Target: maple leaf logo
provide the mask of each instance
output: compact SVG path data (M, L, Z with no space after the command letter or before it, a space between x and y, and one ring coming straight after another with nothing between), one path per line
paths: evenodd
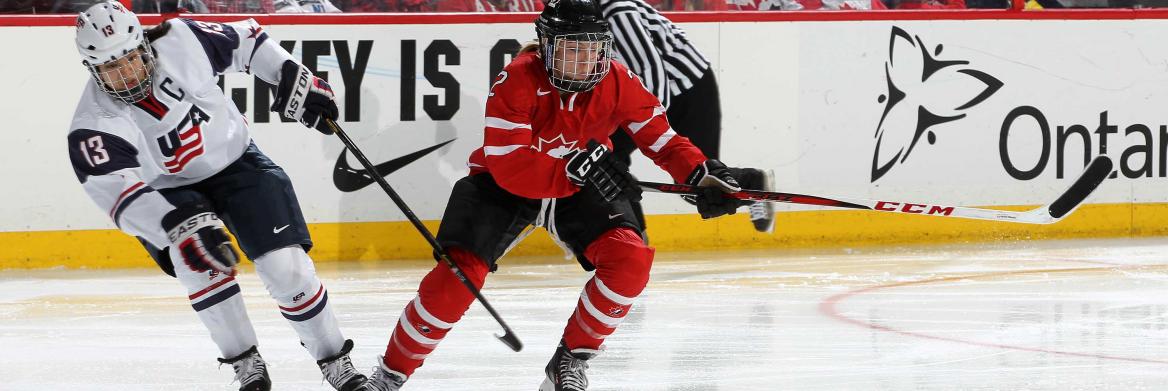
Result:
M968 67L970 61L941 59L944 47L940 43L931 49L919 36L913 36L901 28L893 26L890 35L889 56L884 65L888 91L878 97L877 101L885 105L874 136L876 140L871 169L871 181L874 182L886 174L896 165L906 161L923 136L931 146L937 142L936 133L930 128L965 118L967 110L987 100L1004 85L1000 80L984 72ZM974 91L973 97L969 98L968 91Z
M561 159L565 156L577 150L575 147L578 142L577 140L567 141L564 137L562 133L550 139L546 139L542 137L537 137L538 141L536 145L532 145L531 148L537 150L535 151L543 152L554 158Z

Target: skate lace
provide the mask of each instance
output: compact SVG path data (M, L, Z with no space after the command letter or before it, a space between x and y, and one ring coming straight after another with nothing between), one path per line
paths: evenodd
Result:
M584 373L588 366L587 362L584 360L577 359L569 354L565 353L565 357L559 362L558 368L560 376L560 385L566 390L586 390L588 383L585 373Z
M334 388L339 388L352 378L360 374L352 364L349 356L345 355L324 365L322 368L325 378Z
M261 359L259 355L253 355L231 363L235 372L235 379L241 384L246 384L261 379L266 368L265 362Z

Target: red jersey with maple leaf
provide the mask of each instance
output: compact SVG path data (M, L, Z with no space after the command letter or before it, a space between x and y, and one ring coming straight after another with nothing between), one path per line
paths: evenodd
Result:
M562 95L551 85L542 61L532 51L517 56L498 76L487 99L483 147L472 152L468 163L473 173L489 172L500 186L512 194L533 199L566 197L579 190L566 176L565 168L570 151L583 151L591 138L612 148L609 137L618 128L629 133L641 151L672 176L676 182L684 182L693 169L707 159L688 139L675 133L666 119L665 110L655 96L644 88L640 80L622 64L611 60L611 70L591 91Z

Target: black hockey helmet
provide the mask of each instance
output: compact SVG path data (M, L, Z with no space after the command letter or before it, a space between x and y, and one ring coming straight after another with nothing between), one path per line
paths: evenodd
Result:
M569 92L580 92L590 90L608 73L611 55L612 37L610 26L603 16L597 0L549 0L535 23L543 60L553 86L562 91Z
M549 0L536 22L537 33L542 34L603 33L610 32L609 24L602 16L599 4L596 0Z

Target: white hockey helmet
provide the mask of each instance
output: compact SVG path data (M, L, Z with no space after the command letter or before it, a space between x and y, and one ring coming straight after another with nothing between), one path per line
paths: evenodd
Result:
M154 59L144 30L136 15L119 3L110 1L95 4L79 14L76 21L76 36L75 41L84 65L88 68L102 90L116 98L128 103L134 103L144 98L150 93L154 68ZM123 65L116 67L101 67L110 63ZM140 57L140 61L130 57Z

